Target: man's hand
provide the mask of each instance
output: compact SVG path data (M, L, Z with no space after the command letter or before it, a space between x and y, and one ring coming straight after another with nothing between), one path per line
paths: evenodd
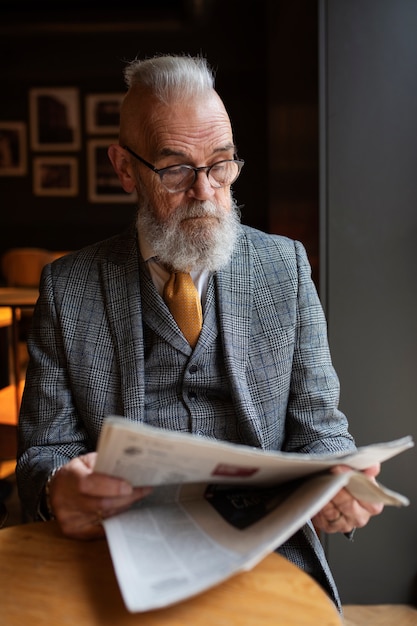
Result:
M104 530L101 524L102 520L128 509L134 502L143 498L151 492L151 488L146 487L134 488L128 483L121 479L93 472L96 453L92 452L74 459L59 469L52 478L49 489L50 503L55 517L59 524L64 535L78 539L92 539L104 537Z
M384 508L384 504L373 504L356 500L344 487L312 520L316 529L321 530L327 533L349 533L355 528L364 527L372 516L380 514ZM377 463L362 472L374 480L380 471L380 464ZM332 468L332 473L340 473L352 470L349 467L341 465Z

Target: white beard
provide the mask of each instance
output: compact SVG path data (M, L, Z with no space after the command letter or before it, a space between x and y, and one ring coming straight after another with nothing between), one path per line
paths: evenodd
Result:
M156 219L151 205L146 198L142 198L141 204L137 218L137 229L143 234L157 256L161 264L178 271L187 271L204 269L210 271L217 271L226 265L230 259L240 228L240 210L231 195L231 210L229 211L209 201L200 202L195 201L186 205L181 205L165 222L161 223ZM212 216L216 219L206 220L192 220L185 222L185 228L181 222L189 217Z

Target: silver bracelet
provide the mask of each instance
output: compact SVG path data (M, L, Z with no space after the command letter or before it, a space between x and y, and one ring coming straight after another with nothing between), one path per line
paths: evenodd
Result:
M56 474L62 467L56 467L51 471L45 484L44 491L44 501L49 520L54 520L55 516L52 507L50 497L50 489L51 483L53 479Z

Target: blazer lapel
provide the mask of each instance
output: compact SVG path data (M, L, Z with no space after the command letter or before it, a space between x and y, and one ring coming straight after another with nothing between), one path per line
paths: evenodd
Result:
M120 369L120 385L124 409L124 416L135 421L143 419L145 385L144 387L144 365L141 300L139 274L139 253L137 241L136 230L132 229L127 236L117 240L117 244L108 259L104 259L102 265L102 278L109 323L114 341L115 357L118 361Z
M250 243L243 234L237 244L229 265L217 274L217 295L219 310L219 326L221 335L226 368L231 384L233 400L236 407L240 428L246 443L257 447L262 447L263 438L258 425L256 410L251 400L251 396L247 382L247 367L251 330L254 287L254 275L252 263L252 256L249 251Z

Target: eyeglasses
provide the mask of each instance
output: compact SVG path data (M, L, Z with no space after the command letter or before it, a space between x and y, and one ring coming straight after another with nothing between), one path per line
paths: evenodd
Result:
M194 167L186 164L174 165L159 169L156 168L137 154L125 144L124 149L159 176L162 184L169 193L176 193L188 191L194 184L200 171L205 171L210 184L214 188L219 188L231 185L236 181L244 164L243 160L236 159L219 161L210 166Z

